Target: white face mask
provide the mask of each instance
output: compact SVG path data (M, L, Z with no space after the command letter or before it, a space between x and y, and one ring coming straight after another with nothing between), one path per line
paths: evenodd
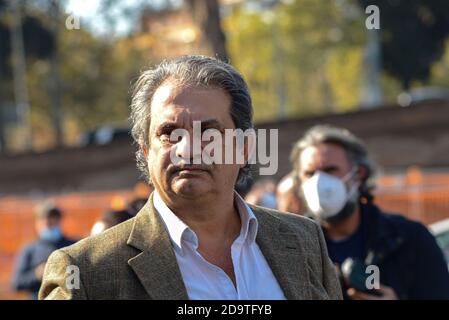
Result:
M335 216L343 209L346 204L357 192L359 184L355 182L349 191L346 186L346 182L351 179L356 170L353 170L341 179L321 171L316 171L313 176L302 184L302 190L309 209L315 217L325 220Z
M52 242L55 242L61 239L62 237L62 233L60 228L58 227L51 227L53 228L48 228L42 231L40 235L40 237L43 241L44 240Z

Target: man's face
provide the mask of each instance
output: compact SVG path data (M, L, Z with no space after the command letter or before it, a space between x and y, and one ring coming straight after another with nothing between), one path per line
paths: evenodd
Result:
M191 165L198 154L193 153L192 143L193 139L193 121L201 121L201 130L215 129L221 132L223 139L224 129L236 129L230 114L230 97L221 89L210 88L188 87L182 86L173 81L167 81L158 88L154 94L151 105L151 123L149 131L149 148L147 152L148 166L154 187L163 196L170 198L176 196L190 199L211 194L218 194L222 192L232 192L241 165L231 164L192 165L194 167L183 167L184 160L190 160ZM186 136L174 141L170 141L170 135L174 129L183 129L189 131L190 139ZM175 164L171 161L170 152L174 152L181 163ZM208 142L200 144L203 149Z
M37 218L35 221L35 227L38 234L39 234L44 231L44 230L61 226L61 219L59 218L53 217L50 217L46 218Z
M302 183L303 182L312 177L316 171L322 171L341 179L347 175L352 169L351 163L348 160L345 150L339 145L331 143L322 143L316 145L310 146L304 149L301 153L299 159L299 177Z

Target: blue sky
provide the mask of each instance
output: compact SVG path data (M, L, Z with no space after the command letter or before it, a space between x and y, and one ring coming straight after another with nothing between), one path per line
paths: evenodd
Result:
M85 25L94 32L105 35L111 35L111 27L101 14L100 9L101 0L91 0L87 1L83 0L68 0L65 11L68 14L72 14L75 16L80 18L81 22L81 28ZM150 4L156 7L163 6L166 0L122 0L117 2L117 6L109 12L112 16L115 24L112 31L114 34L121 35L129 33L136 24L136 19L138 16L138 11L131 11L131 17L123 14L123 11L130 8L136 8L146 3Z

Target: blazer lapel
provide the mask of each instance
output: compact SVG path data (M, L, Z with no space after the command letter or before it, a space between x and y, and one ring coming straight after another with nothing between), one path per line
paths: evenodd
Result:
M130 235L127 244L143 251L127 261L134 271L147 292L152 299L161 300L187 300L188 296L171 243L168 233L153 205L153 195L137 215Z
M296 300L311 299L311 295L308 271L306 263L304 251L297 236L288 224L255 206L250 206L258 220L259 226L256 241L273 272L287 299L292 300Z

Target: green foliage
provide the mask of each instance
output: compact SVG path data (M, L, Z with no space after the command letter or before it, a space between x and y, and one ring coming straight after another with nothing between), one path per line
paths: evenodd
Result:
M431 69L430 74L430 78L428 82L430 86L431 85L439 87L448 88L449 86L449 40L446 40L445 47L445 53L441 59L441 60L434 64Z
M130 96L128 91L133 78L137 76L145 60L144 52L134 48L131 42L127 49L120 45L122 39L108 39L95 36L82 28L78 30L71 30L61 27L59 48L60 58L60 73L65 134L65 143L74 143L81 132L92 129L104 123L125 123L129 113L128 109ZM51 107L49 91L50 68L49 61L45 60L28 59L28 75L27 79L32 110L32 125L35 138L35 145L39 148L48 148L54 144L51 125Z
M288 5L280 4L271 9L249 12L241 8L228 17L225 25L228 36L228 45L232 61L243 73L248 80L254 99L256 121L274 120L279 117L350 111L358 107L365 69L363 56L366 45L365 6L372 4L380 7L382 67L384 71L381 77L385 104L395 103L402 88L430 84L446 87L449 85L448 48L445 43L449 33L449 2L444 0L410 0L383 1L346 0L334 1L297 0ZM279 104L285 100L287 114L281 114Z
M269 9L248 11L244 6L237 7L223 21L230 61L247 78L253 99L256 122L275 120L281 117L315 115L333 112L345 112L358 108L364 69L363 56L366 43L365 15L360 6L361 0L322 1L318 0L298 0L279 4ZM65 136L65 142L73 142L80 133L108 122L125 122L129 113L130 85L144 67L162 55L158 49L164 40L153 34L137 34L124 38L112 37L106 38L93 34L84 28L71 30L65 29L63 16L60 29L59 57ZM438 0L428 1L441 7L436 14L434 6L425 6L423 1L411 0L413 13L421 15L420 22L404 23L405 30L394 29L401 24L402 15L411 11L387 11L379 1L384 55L382 80L385 102L394 102L405 80L417 85L428 78L428 84L449 87L449 44L444 45L441 25L430 21L443 21L445 3ZM45 55L27 55L27 82L32 113L31 118L36 147L44 149L51 147L54 141L51 122L50 79L50 64ZM12 79L5 66L0 66L3 77L0 81L0 98L12 102ZM5 58L9 48L8 29L2 19L0 26L0 62L10 62ZM32 15L44 26L48 25L48 17L44 11ZM415 33L417 23L428 21L428 29L423 33ZM115 9L116 0L105 0L104 8ZM406 2L402 0L395 0L396 5L404 6ZM39 41L34 41L35 47L39 48ZM429 30L435 30L435 34L428 34Z
M363 23L362 17L346 17L344 8L332 1L298 0L288 5L279 5L271 10L264 11L248 12L241 8L236 10L225 22L225 28L227 32L228 46L231 56L231 61L247 78L253 95L256 121L272 120L280 116L304 115L347 110L356 105L358 101L358 92L357 88L361 75L361 53L364 42ZM280 114L280 104L284 99L286 114Z
M439 60L444 53L445 40L449 34L449 1L443 0L398 0L394 1L376 0L358 0L363 7L370 5L377 5L380 11L381 33L382 37L381 42L384 69L401 82L404 89L408 89L413 80L421 80L425 81L429 79L432 64Z
M228 48L232 55L230 61L247 79L253 96L253 105L257 107L255 116L263 119L273 117L275 110L271 107L276 105L277 99L276 99L274 83L272 81L274 70L270 67L273 63L273 56L272 33L271 28L268 24L264 23L262 16L257 14L248 13L238 10L226 23L228 35ZM250 39L257 39L256 42Z

